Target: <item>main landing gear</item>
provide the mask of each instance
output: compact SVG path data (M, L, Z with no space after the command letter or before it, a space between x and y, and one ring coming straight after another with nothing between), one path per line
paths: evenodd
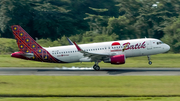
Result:
M147 55L148 59L149 62L148 62L150 66L152 63L150 60L150 57L151 56Z
M95 62L95 65L93 67L94 70L99 71L100 69L99 64L98 66L98 62Z

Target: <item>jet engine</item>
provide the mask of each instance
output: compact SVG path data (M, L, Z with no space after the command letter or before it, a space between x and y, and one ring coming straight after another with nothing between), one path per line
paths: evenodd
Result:
M124 64L125 62L125 55L123 54L119 55L112 56L109 58L103 61L106 63L117 64Z

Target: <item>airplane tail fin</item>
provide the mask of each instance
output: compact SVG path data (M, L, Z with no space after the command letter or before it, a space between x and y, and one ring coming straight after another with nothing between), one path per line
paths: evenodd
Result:
M27 53L35 51L39 49L43 49L42 48L28 33L20 26L18 25L14 25L12 26L11 26L13 33L17 42L18 47L21 52L27 52Z
M12 31L13 33L17 42L18 48L19 48L19 52L12 53L11 56L14 57L18 58L27 59L39 61L52 62L57 62L55 63L63 62L53 57L47 50L42 47L27 33L21 26L17 25L13 25L12 27L11 25Z

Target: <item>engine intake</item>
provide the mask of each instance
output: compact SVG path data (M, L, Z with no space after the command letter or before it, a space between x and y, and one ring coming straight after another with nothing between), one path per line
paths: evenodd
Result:
M119 55L112 56L109 58L103 61L106 63L117 64L124 64L125 62L125 55L123 54Z

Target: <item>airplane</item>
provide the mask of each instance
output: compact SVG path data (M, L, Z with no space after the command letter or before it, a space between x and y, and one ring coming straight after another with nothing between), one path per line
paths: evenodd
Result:
M137 39L125 40L117 41L103 42L95 43L83 44L79 45L75 42L72 42L69 38L68 40L70 43L70 45L66 46L51 47L47 48L40 46L20 25L12 25L11 28L17 42L17 43L19 50L18 52L11 53L11 57L19 58L28 60L32 60L45 62L60 63L84 62L95 62L94 66L93 67L94 70L99 71L101 67L97 64L102 61L105 63L118 64L125 64L126 58L140 56L146 56L148 57L149 65L153 64L150 60L150 55L152 55L162 53L169 51L170 47L170 46L157 39L151 38L145 38Z

